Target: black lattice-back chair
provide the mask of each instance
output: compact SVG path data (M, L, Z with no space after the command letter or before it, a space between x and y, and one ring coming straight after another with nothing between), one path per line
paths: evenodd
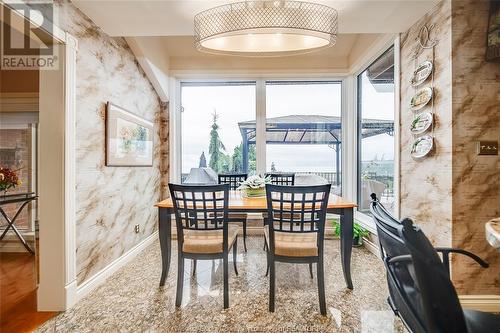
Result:
M311 270L313 262L317 264L317 274L320 311L322 315L326 315L326 310L323 255L324 251L324 232L327 207L331 185L307 186L284 186L267 184L266 191L269 223L264 227L266 243L268 244L267 258L270 271L269 311L274 313L275 305L275 262L283 262L308 264Z
M219 174L218 177L218 183L221 184L229 184L230 188L230 190L235 190L240 186L241 182L245 181L247 179L248 175L249 174L243 173L230 173L226 174Z
M294 186L295 184L295 174L293 173L280 173L273 172L269 173L266 173L265 176L266 178L270 177L271 184L276 185Z
M395 314L401 318L409 331L418 333L429 332L484 332L473 327L478 324L476 318L486 322L493 320L490 315L475 311L462 310L452 284L449 278L449 254L454 253L467 255L484 267L488 267L487 263L475 255L464 250L451 248L434 248L420 229L413 227L411 220L406 219L401 222L394 218L377 199L374 193L372 195L371 212L377 227L382 257L386 266L388 283L390 295L388 301ZM432 293L431 298L437 297L438 289L428 288L425 284L441 285L441 295L433 302L426 301L427 293ZM416 246L420 248L420 258L428 267L416 262L414 256ZM433 322L437 317L441 317L441 326L436 326ZM461 320L459 312L471 319ZM436 318L429 317L428 312L438 314ZM418 275L424 276L424 284L419 280ZM442 258L439 257L438 252L442 253Z
M284 173L270 172L272 173L267 173L265 174L265 178L269 178L272 185L294 186L295 184L295 174L293 173ZM263 213L263 222L266 226L268 222L267 213ZM264 245L264 250L266 250L266 242Z
M236 174L218 174L218 184L227 184L230 186L230 190L237 190L241 183L247 179L248 175L245 173L240 173ZM247 251L246 241L247 235L247 214L243 213L229 213L229 222L242 223L244 248L245 252Z
M184 259L200 260L215 259L223 260L224 308L229 308L228 263L228 252L233 247L233 261L236 274L238 274L236 265L238 228L234 226L228 226L228 213L229 185L218 185L200 186L169 184L171 196L173 203L176 221L178 246L178 272L176 302L176 306L181 306L184 276Z

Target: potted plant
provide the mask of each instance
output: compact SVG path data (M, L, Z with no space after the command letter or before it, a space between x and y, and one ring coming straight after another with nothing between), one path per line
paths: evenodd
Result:
M353 246L358 247L363 245L362 239L363 237L367 237L369 234L369 232L356 222L355 222L353 226ZM340 237L340 224L338 220L332 220L333 225L334 229L334 235L338 237Z
M9 168L6 168L0 167L0 191L2 191L6 193L8 189L21 185L22 183L18 176L16 172L18 170L13 170Z
M247 197L261 197L266 195L265 185L271 183L270 177L264 178L257 175L254 175L249 177L244 181L240 183L238 189L243 191L244 195Z

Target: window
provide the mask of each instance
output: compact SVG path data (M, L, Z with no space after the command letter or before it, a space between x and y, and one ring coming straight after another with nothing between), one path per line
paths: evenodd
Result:
M341 194L341 106L342 83L337 81L283 81L260 80L254 81L198 82L181 82L180 98L181 104L181 151L180 158L182 182L192 184L208 184L217 182L217 173L238 172L252 174L268 172L291 172L296 174L296 183L304 185L309 184L332 183L332 193Z
M2 125L0 128L0 166L14 171L20 182L20 184L8 190L8 194L24 193L36 191L36 128L34 124L22 124L20 120L18 125ZM16 221L15 227L23 231L34 230L34 214L31 209L23 209ZM13 217L20 206L18 203L8 204L3 207L8 216ZM0 226L2 232L6 226L5 220L2 219ZM29 207L34 207L31 203Z
M332 192L340 194L341 175L340 171L341 141L341 83L324 81L313 82L309 81L266 81L266 172L291 172L296 174L296 184L313 184L324 183L325 180L333 185Z
M357 77L358 87L358 168L357 187L359 211L369 214L370 194L375 193L385 207L392 211L394 210L394 175L395 169L394 154L395 150L394 141L394 50L392 46Z
M243 134L254 139L256 135L255 129L246 131L245 123L255 123L256 115L256 91L255 82L188 83L181 84L181 99L182 111L181 115L182 135L181 179L183 183L200 184L217 183L217 174L229 172L254 172L256 167L255 140L244 147Z

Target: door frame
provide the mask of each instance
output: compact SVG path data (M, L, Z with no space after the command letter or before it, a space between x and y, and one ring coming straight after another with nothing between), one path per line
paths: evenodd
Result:
M59 65L57 70L40 70L39 113L39 138L38 203L40 223L39 240L39 283L37 293L37 311L63 311L75 304L77 287L76 272L76 199L75 195L76 185L76 139L75 135L76 87L76 56L78 48L78 40L52 22L52 32L54 47L59 53ZM37 24L19 12L12 11L33 26L38 26ZM5 6L10 7L7 3L0 7L3 12Z

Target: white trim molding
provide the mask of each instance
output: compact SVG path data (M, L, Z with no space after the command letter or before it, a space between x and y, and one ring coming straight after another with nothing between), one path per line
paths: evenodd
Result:
M152 234L136 245L124 254L105 267L89 279L82 284L76 287L75 302L77 302L83 298L96 288L101 285L113 274L132 260L147 247L155 242L158 238L158 230Z
M180 81L170 77L170 85L169 83L170 90L169 117L169 148L170 168L169 172L170 176L170 182L176 183L180 183L181 179L181 175L182 145L181 140L177 139L181 137L181 119L182 115L181 94L181 86Z
M463 308L476 310L481 311L489 312L498 313L500 312L500 295L459 295L459 299L461 304Z
M64 154L65 162L65 191L65 249L66 273L65 284L67 292L67 300L66 304L68 308L74 305L74 294L76 283L76 178L76 78L76 60L78 47L78 43L77 39L68 33L66 33L65 66L65 129L65 150Z
M76 161L75 157L76 147L75 131L76 93L76 54L78 45L77 39L69 34L65 34L65 43L56 45L61 55L61 63L58 70L40 71L40 153L39 172L40 176L39 203L40 220L44 222L40 232L40 281L37 296L38 311L63 311L75 304L76 282L76 222L75 197L76 183L75 179Z

